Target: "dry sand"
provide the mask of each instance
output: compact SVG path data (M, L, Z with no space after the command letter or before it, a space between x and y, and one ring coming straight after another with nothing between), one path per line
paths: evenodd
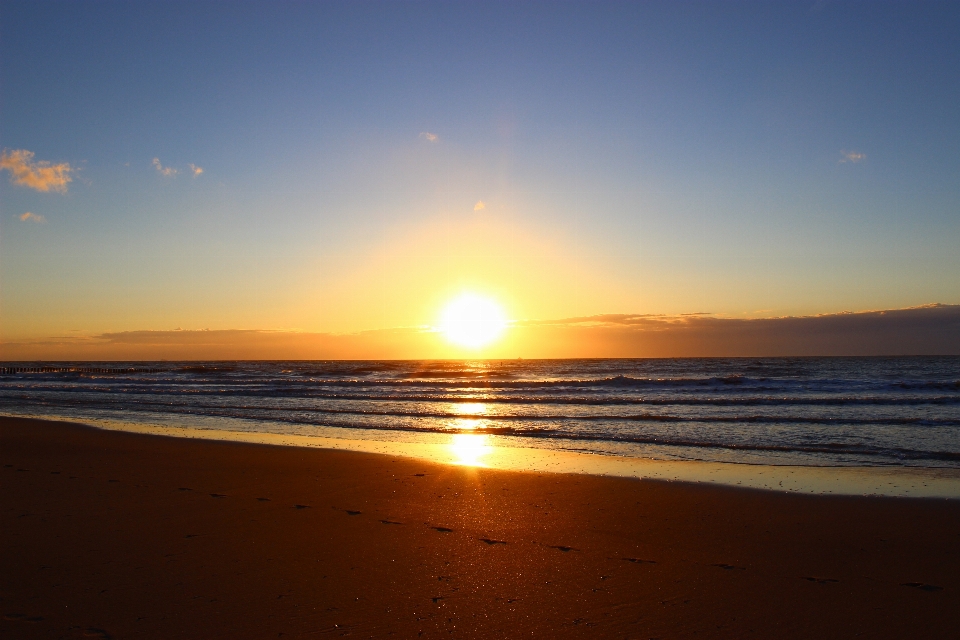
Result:
M453 466L375 454L183 439L107 431L63 423L0 417L0 636L14 638L197 638L394 637L803 638L901 637L954 638L960 634L960 500L825 497L597 476L525 473Z

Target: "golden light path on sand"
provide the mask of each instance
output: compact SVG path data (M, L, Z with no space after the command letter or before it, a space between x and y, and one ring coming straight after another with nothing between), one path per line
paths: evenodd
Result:
M487 466L483 464L483 458L492 452L493 448L487 442L488 436L481 434L453 434L452 441L449 447L455 458L452 463L468 466Z
M935 498L960 498L960 470L940 468L840 467L784 466L646 459L553 450L496 446L494 437L469 433L451 434L447 443L392 442L319 436L309 436L182 427L103 420L83 420L85 424L105 429L177 437L356 451L422 459L437 463L526 472L586 474L715 484L747 488L822 495L864 495ZM32 415L37 418L58 421L69 421L59 416Z
M488 436L484 434L469 433L485 424L481 417L487 413L487 407L485 403L471 402L467 403L454 403L451 407L452 413L470 417L458 418L452 421L451 427L462 431L453 435L450 448L455 457L452 463L467 466L485 466L482 461L483 457L491 453L493 449L488 442Z

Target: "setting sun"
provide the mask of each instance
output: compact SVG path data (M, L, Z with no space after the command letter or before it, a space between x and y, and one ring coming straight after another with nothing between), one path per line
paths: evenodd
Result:
M501 307L491 299L471 293L464 293L447 304L442 313L439 328L449 341L460 346L476 349L488 345L500 337L507 325L506 317Z

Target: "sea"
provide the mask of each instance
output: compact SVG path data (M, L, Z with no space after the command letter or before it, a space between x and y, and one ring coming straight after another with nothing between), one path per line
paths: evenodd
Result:
M493 446L571 451L606 456L769 465L960 468L960 357L583 359L555 360L116 362L5 363L0 370L0 414L55 417L84 422L111 421L210 430L405 442L440 443L454 434L485 434Z

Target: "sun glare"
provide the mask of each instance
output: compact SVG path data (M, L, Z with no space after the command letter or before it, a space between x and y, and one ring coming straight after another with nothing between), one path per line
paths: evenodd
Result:
M488 345L500 337L508 324L502 309L497 303L488 298L467 292L449 302L443 311L440 322L440 329L449 341L460 346L476 349Z
M487 444L487 436L483 434L455 434L450 445L450 449L454 457L454 463L459 465L468 466L483 466L481 458L491 451L492 447Z

